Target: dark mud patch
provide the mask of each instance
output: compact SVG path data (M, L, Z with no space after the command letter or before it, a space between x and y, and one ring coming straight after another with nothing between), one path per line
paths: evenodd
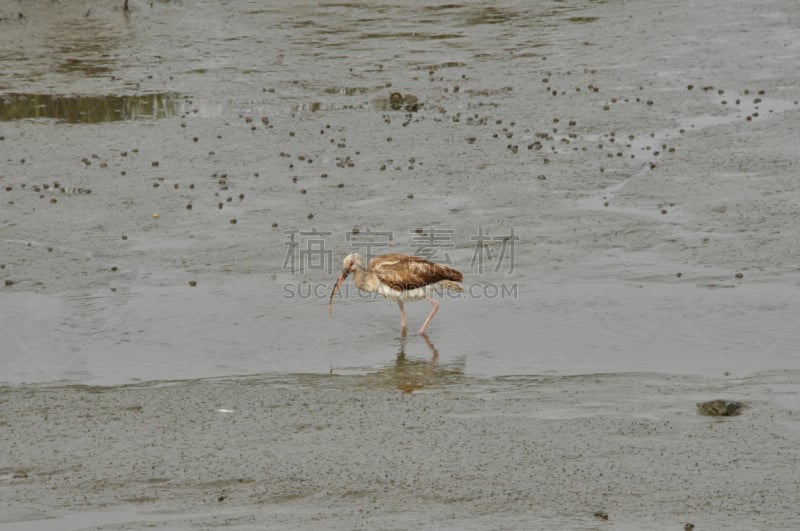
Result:
M595 16L583 17L581 16L569 17L569 22L581 24L596 22L600 18Z
M743 402L719 399L695 404L699 413L708 416L736 416L740 415L746 406Z

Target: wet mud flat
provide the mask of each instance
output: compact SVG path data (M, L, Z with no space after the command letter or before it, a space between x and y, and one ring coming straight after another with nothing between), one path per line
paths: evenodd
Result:
M409 6L394 3L162 2L87 6L44 0L0 6L0 435L0 528L404 528L681 529L797 529L797 384L800 301L797 154L799 32L793 2L658 2L473 2ZM444 300L427 339L398 339L397 307L348 292L329 319L325 306L341 257L372 243L364 234L381 234L373 251L431 252L465 272L466 297ZM716 398L745 404L736 417L702 417L694 404ZM408 306L411 329L428 313L424 305ZM322 241L328 254L299 254Z
M0 529L137 529L142 528L307 529L322 526L328 529L681 529L689 522L697 529L792 529L800 525L795 503L800 493L796 471L800 463L800 398L796 386L797 372L768 373L737 381L642 374L478 379L450 374L432 378L430 365L404 371L398 367L360 376L319 375L269 376L145 383L111 387L41 385L0 388L0 424L6 441L0 449ZM744 412L734 417L700 416L694 402L717 397L748 397ZM402 392L423 381L428 387L415 393Z

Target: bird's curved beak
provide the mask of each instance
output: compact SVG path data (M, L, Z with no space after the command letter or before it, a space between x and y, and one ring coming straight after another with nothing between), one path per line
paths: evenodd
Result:
M332 292L330 296L328 308L329 310L329 316L332 316L332 306L334 297L341 285L348 276L350 272L346 267L340 274L336 283L333 288Z

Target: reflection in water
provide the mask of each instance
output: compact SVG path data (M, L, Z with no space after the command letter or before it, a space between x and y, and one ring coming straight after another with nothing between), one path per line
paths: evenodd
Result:
M420 334L431 354L430 359L411 359L406 354L407 337L400 338L400 348L393 365L389 365L371 376L376 379L379 386L393 388L408 393L426 388L438 387L461 382L463 378L465 361L463 358L448 364L439 364L439 352L426 334Z
M127 96L73 96L38 94L8 94L0 97L0 121L10 121L29 118L52 118L70 123L96 123L145 118L162 118L179 114L186 103L185 98L173 93Z

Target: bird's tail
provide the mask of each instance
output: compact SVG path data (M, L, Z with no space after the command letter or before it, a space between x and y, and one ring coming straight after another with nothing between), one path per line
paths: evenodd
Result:
M455 282L450 280L443 280L442 282L441 280L441 285L446 288L449 289L459 292L463 292L464 290L462 286Z

